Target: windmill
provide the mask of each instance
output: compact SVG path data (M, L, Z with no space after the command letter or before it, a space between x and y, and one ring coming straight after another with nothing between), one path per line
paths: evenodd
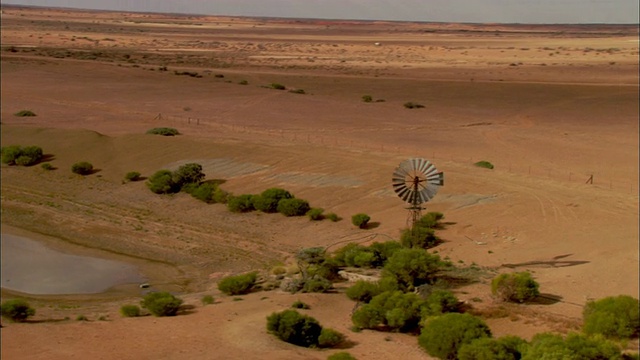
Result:
M422 204L431 200L436 194L440 187L444 185L444 176L443 172L438 171L434 165L427 160L420 158L411 158L400 163L393 173L392 184L395 193L404 201L410 204L409 211L409 216L406 223L413 229L413 225L421 218Z

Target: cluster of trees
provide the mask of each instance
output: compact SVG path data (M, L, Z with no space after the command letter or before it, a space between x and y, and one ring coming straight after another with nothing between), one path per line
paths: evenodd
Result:
M183 300L168 292L150 292L144 296L140 303L140 306L128 304L121 307L120 310L121 315L125 317L136 317L141 316L142 313L141 308L147 310L151 315L159 317L172 316L177 315L183 303Z
M423 216L416 222L413 225L410 229L406 229L402 232L400 241L404 247L427 249L432 248L440 244L443 241L435 235L435 230L443 228L441 221L444 217L444 214L437 212L430 212Z
M41 161L43 155L43 151L41 147L35 146L27 146L23 147L18 145L11 145L13 146L2 147L0 151L2 155L2 162L9 165L28 166L34 165Z
M281 312L275 312L267 317L267 330L274 335L285 342L304 347L313 347L328 348L337 346L345 340L344 335L337 331L329 328L323 328L315 318L302 314L295 310L288 309Z

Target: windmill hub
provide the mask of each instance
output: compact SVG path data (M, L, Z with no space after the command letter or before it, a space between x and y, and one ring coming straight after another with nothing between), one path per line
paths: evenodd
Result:
M413 158L404 161L395 169L392 179L392 185L395 192L401 199L409 204L411 227L420 217L420 213L424 208L420 205L431 200L435 195L440 187L444 185L444 174L436 169L434 165L427 160L419 158Z

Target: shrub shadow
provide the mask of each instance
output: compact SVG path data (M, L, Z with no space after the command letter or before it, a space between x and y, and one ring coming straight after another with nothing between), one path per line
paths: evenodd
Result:
M61 322L70 321L70 319L68 318L63 318L61 319L52 319L32 320L28 319L20 322L23 323L29 323L33 324L46 323L57 323Z
M192 305L181 305L176 315L187 315L191 314L196 313L195 308L196 310L196 306Z
M380 226L382 224L379 222L369 222L364 229L374 229Z
M337 345L332 348L335 349L340 349L344 350L346 349L350 349L358 345L358 343L354 341L347 339L346 340Z
M208 183L214 185L221 185L227 182L227 180L225 179L211 179L201 182L204 183Z
M542 305L552 305L562 301L562 296L556 295L554 294L542 293L535 297L535 298L525 302L527 303L525 304Z
M41 163L48 162L55 160L55 156L52 154L43 154L39 162Z

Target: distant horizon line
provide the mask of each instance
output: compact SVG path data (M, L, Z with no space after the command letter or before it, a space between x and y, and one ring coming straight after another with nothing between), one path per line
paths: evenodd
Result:
M360 22L383 22L398 23L453 24L486 25L516 25L539 26L561 26L582 25L631 26L639 26L640 22L636 23L613 23L601 22L579 23L545 23L537 22L533 23L513 22L477 22L455 21L431 21L409 20L364 19L342 18L325 18L303 17L277 16L239 15L196 13L167 12L155 11L144 11L126 10L104 9L56 6L29 5L21 4L12 4L0 3L0 7L27 8L50 9L58 9L88 12L112 12L121 13L144 14L172 15L185 16L212 16L263 19L278 19L301 20L347 21Z

